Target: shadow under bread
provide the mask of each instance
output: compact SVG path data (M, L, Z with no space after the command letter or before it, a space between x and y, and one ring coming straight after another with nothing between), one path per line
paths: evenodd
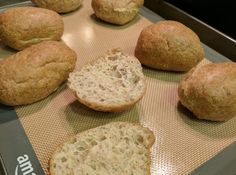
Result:
M207 120L199 119L190 111L186 108L179 102L178 103L177 108L179 116L180 117L181 117L184 122L191 128L196 131L208 136L212 138L226 138L235 137L236 135L236 130L234 129L229 129L231 128L235 128L236 124L236 117L224 122L209 121Z
M22 115L18 115L19 118L23 118L31 115L38 112L47 106L56 96L67 88L66 83L63 83L60 87L48 96L47 97L43 99L28 105L17 106L16 108L15 108L17 112L18 110L20 114L24 114Z
M171 82L175 82L179 83L182 78L187 72L177 72L167 71L155 69L142 65L143 69L143 72L145 76L150 78L157 79L163 81Z
M138 22L141 18L138 13L130 22L129 22L123 25L119 25L106 22L98 18L97 18L95 14L91 14L90 17L94 23L95 23L101 26L117 30L125 29L128 28Z
M83 4L81 4L78 8L74 10L69 12L59 13L60 15L64 17L71 16L78 12L78 11L83 9Z
M76 100L74 101L68 105L66 107L63 112L69 125L73 128L74 133L76 133L92 128L112 122L119 121L125 121L130 122L139 123L139 115L138 110L136 106L133 107L128 110L121 112L115 112L117 113L111 112L103 112L95 111L87 107L79 102L79 101Z
M4 59L16 53L17 53L17 51L11 48L6 45L0 40L0 60L3 59Z

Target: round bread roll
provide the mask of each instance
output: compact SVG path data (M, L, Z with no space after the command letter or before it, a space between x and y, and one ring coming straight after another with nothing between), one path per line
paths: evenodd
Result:
M42 99L46 97L57 89L61 83L67 79L70 72L74 70L76 59L76 53L63 43L56 41L45 41L27 48L7 58L0 61L0 103L7 105L13 106L18 105L23 105L32 103Z
M99 58L93 62L89 64L84 66L80 71L75 71L69 75L68 84L69 88L74 92L80 102L88 107L98 111L111 112L116 112L123 111L133 106L141 99L144 94L146 87L143 74L141 65L137 58L122 53L120 49L114 49L109 51L106 55Z
M64 24L61 16L56 13L56 12L49 10L41 8L31 7L15 7L7 10L3 12L0 16L0 37L3 42L7 45L17 50L22 50L27 47L34 44L38 43L42 41L51 40L60 40L64 30Z
M139 36L135 50L135 55L140 61L144 65L157 69L172 71L187 71L196 65L204 58L204 52L198 37L192 30L180 23L175 21L162 21L155 24L151 25L144 29Z
M81 6L83 0L65 0L67 1L63 0L30 0L38 6L40 7L49 9L55 11L59 13L65 13L73 11L77 9Z
M236 115L236 63L213 63L197 67L190 70L187 74L181 81L179 85L178 92L179 97L182 104L195 114L197 118L215 121L223 121L228 120Z
M109 23L120 25L123 25L129 22L135 17L138 12L140 7L143 5L144 1L145 0L92 0L92 7L94 11L96 16L100 19Z

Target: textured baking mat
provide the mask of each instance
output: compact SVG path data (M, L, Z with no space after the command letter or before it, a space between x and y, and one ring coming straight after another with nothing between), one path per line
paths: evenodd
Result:
M15 108L17 113L28 137L45 172L48 173L48 162L52 153L58 145L69 137L89 128L108 123L112 121L122 121L139 122L148 127L155 133L156 141L152 149L152 163L151 171L153 175L187 174L212 157L229 144L236 140L236 118L224 123L209 122L195 119L192 114L182 107L179 103L177 92L178 82L184 74L153 70L148 68L144 68L144 73L146 77L147 89L145 96L136 106L129 110L121 113L105 113L92 111L78 102L71 91L67 88L65 84L57 91L45 99L34 104ZM86 0L81 8L74 12L64 15L65 31L63 36L63 40L78 53L77 69L93 59L105 53L107 49L119 47L129 54L133 54L138 37L143 28L157 21L162 20L162 18L145 8L142 8L139 15L131 23L124 26L115 26L101 22L95 18L91 5L91 1ZM204 46L207 58L213 61L226 61L224 57L208 47ZM5 48L1 50L1 56L6 56L12 54L12 50Z

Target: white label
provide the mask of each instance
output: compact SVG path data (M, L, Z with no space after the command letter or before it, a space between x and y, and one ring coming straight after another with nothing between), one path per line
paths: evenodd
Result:
M24 156L18 156L17 159L18 164L17 165L15 169L15 175L36 175L36 173L34 173L34 169L28 155L26 154L22 155Z

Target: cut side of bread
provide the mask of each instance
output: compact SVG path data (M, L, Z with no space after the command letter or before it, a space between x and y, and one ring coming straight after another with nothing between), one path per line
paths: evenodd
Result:
M69 75L68 84L69 88L73 90L81 103L95 110L102 111L112 112L116 112L125 110L129 108L139 101L144 94L146 88L143 74L141 64L135 56L130 56L122 53L120 49L114 49L109 51L106 55L99 58L85 66L79 71L74 72Z
M153 134L149 129L137 124L125 122L114 122L88 130L78 134L57 148L50 161L50 174L53 175L150 175L150 149L154 142L155 138Z

